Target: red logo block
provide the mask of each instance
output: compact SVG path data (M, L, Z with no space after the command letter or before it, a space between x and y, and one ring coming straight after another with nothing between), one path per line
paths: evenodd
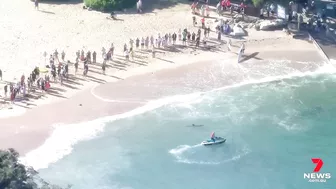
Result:
M322 159L318 158L312 158L312 161L315 165L316 163L316 166L314 170L314 172L319 172L323 165L323 163Z

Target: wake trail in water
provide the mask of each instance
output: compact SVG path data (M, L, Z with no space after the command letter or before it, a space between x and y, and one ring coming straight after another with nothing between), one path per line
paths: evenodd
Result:
M196 159L185 157L187 156L183 154L189 151L192 151L200 147L206 148L201 144L197 144L192 146L188 145L181 145L173 149L169 150L169 153L173 155L179 163L191 164L208 165L216 165L229 162L238 160L242 157L250 153L250 150L246 147L243 148L242 151L237 154L232 155L230 158L224 158L218 161L198 160L194 160ZM197 155L197 152L195 152L193 153ZM201 153L205 153L203 152L198 152Z

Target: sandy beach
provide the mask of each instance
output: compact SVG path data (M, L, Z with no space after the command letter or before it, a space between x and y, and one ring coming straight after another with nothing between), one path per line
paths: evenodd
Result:
M281 31L267 32L249 30L249 36L242 39L232 39L234 49L229 53L226 46L217 41L215 31L210 34L209 42L210 50L195 50L191 48L172 48L168 50L158 49L156 58L152 58L150 52L145 50L136 51L134 61L125 62L122 51L123 44L128 43L130 38L142 37L172 32L177 32L179 28L186 28L196 32L198 28L192 26L190 7L184 4L140 15L136 14L121 14L117 16L121 21L112 21L105 18L109 15L92 11L82 10L82 4L59 5L47 4L40 4L40 11L34 10L33 4L29 1L12 0L4 2L0 9L1 15L0 22L3 26L0 30L4 40L0 44L1 54L3 58L0 67L3 71L3 80L0 87L0 93L3 98L3 86L10 81L18 81L22 73L28 75L35 66L45 67L45 61L42 54L45 50L50 54L56 49L66 51L66 59L74 63L76 50L82 50L98 51L98 64L90 65L89 77L84 78L81 74L82 70L75 77L73 65L70 69L71 78L65 85L55 84L51 86L52 92L35 94L37 99L26 100L10 105L6 103L1 104L0 111L1 132L0 137L0 148L13 147L23 154L40 146L53 132L53 125L83 122L106 116L121 114L144 105L150 101L167 96L183 94L209 90L247 81L267 77L275 77L285 74L314 71L323 65L324 61L312 43L298 39L294 39ZM108 64L106 75L101 74L101 47L108 48L113 41L116 48L116 55L114 60ZM242 41L246 41L246 50L243 63L237 64L237 51ZM198 91L191 90L189 86L198 86ZM200 82L201 76L210 78ZM216 75L217 80L211 80L212 75Z

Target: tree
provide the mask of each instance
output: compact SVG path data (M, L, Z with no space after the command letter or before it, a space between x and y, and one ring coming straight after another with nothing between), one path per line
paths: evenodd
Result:
M30 167L27 167L18 161L19 156L18 152L11 148L7 150L0 150L0 188L3 189L62 189L55 185L51 185L39 177L37 171Z
M130 8L135 6L137 1L138 0L84 0L84 2L87 7L91 7L93 9L101 11L120 10L122 10L126 8Z
M263 6L264 0L252 0L253 5L256 7L260 7L262 4Z

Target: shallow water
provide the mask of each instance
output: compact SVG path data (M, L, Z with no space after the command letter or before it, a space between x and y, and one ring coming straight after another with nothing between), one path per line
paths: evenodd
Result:
M315 167L310 158L321 158L324 162L321 173L333 173L336 169L335 157L336 151L333 146L336 142L335 136L336 108L336 76L332 74L322 74L313 76L297 77L262 83L243 85L239 87L207 92L197 96L193 95L186 96L184 102L172 103L146 113L114 121L105 122L106 126L104 131L94 138L75 145L72 153L55 163L49 165L49 168L40 170L41 175L46 179L60 185L72 184L74 189L87 189L98 188L102 189L125 188L143 189L152 188L186 188L195 189L220 187L241 189L246 188L270 189L335 188L336 184L334 176L325 183L311 183L304 179L303 174L313 172ZM227 138L227 142L222 145L204 147L199 144L208 137L213 130L217 135ZM190 127L192 123L205 125L202 127Z

